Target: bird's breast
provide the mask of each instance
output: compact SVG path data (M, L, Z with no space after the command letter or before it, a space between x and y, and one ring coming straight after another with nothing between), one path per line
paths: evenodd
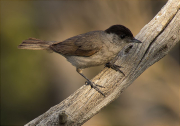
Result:
M117 52L115 52L108 50L107 49L105 46L104 48L100 50L100 51L96 53L91 56L86 57L80 56L65 56L68 61L74 66L78 68L87 68L89 67L102 65L112 60L117 54Z

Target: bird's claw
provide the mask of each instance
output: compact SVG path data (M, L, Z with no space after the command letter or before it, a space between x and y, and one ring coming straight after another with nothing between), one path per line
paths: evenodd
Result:
M91 87L92 88L93 88L105 97L105 94L97 87L106 88L104 86L98 85L90 81L86 81L85 83L86 85L90 85Z
M110 63L106 63L105 66L106 67L114 69L116 71L117 71L121 73L125 76L125 74L123 73L124 72L119 69L124 67L113 64L109 62Z

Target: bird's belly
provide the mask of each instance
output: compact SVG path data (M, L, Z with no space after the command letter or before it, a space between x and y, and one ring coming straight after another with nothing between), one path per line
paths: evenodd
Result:
M94 66L98 66L106 63L113 59L115 56L106 56L98 55L94 54L94 55L88 57L76 56L66 56L66 59L74 66L78 68L83 68L81 69Z

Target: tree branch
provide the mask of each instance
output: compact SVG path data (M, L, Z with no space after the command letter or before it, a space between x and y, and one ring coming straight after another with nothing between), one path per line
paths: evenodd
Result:
M124 67L121 70L125 73L125 77L120 73L108 68L104 68L101 73L100 73L91 80L98 85L102 85L106 88L101 88L101 91L107 96L105 97L93 89L89 86L84 85L74 93L57 105L51 108L46 112L25 125L28 126L40 125L47 126L45 125L56 126L80 126L100 111L105 106L110 103L118 97L123 91L125 89L142 73L150 66L154 64L154 63L158 61L166 55L176 43L180 42L180 0L169 0L167 3L160 11L148 24L144 26L140 32L140 33L135 37L143 42L142 44L130 44L123 49L119 54L115 63L116 64Z

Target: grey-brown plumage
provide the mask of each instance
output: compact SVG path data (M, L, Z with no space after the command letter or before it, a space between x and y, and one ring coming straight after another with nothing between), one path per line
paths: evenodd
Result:
M18 47L18 48L23 49L29 49L40 50L44 49L48 50L52 50L55 52L60 54L66 58L71 64L77 68L77 72L86 79L88 84L89 84L95 89L103 95L105 95L96 87L98 86L94 84L87 78L82 74L82 69L89 67L101 65L107 63L107 66L111 68L121 72L119 69L119 66L115 65L110 62L118 53L125 46L130 43L141 43L141 42L133 37L133 35L129 29L122 25L114 25L104 31L93 31L78 35L65 40L61 42L47 41L43 41L38 39L32 38L25 40Z
M78 35L68 39L62 42L58 42L51 45L50 47L52 50L65 56L87 56L87 57L92 55L97 52L102 48L102 43L103 42L99 43L99 40L101 36L101 31L92 31L94 32L89 32L84 34Z

